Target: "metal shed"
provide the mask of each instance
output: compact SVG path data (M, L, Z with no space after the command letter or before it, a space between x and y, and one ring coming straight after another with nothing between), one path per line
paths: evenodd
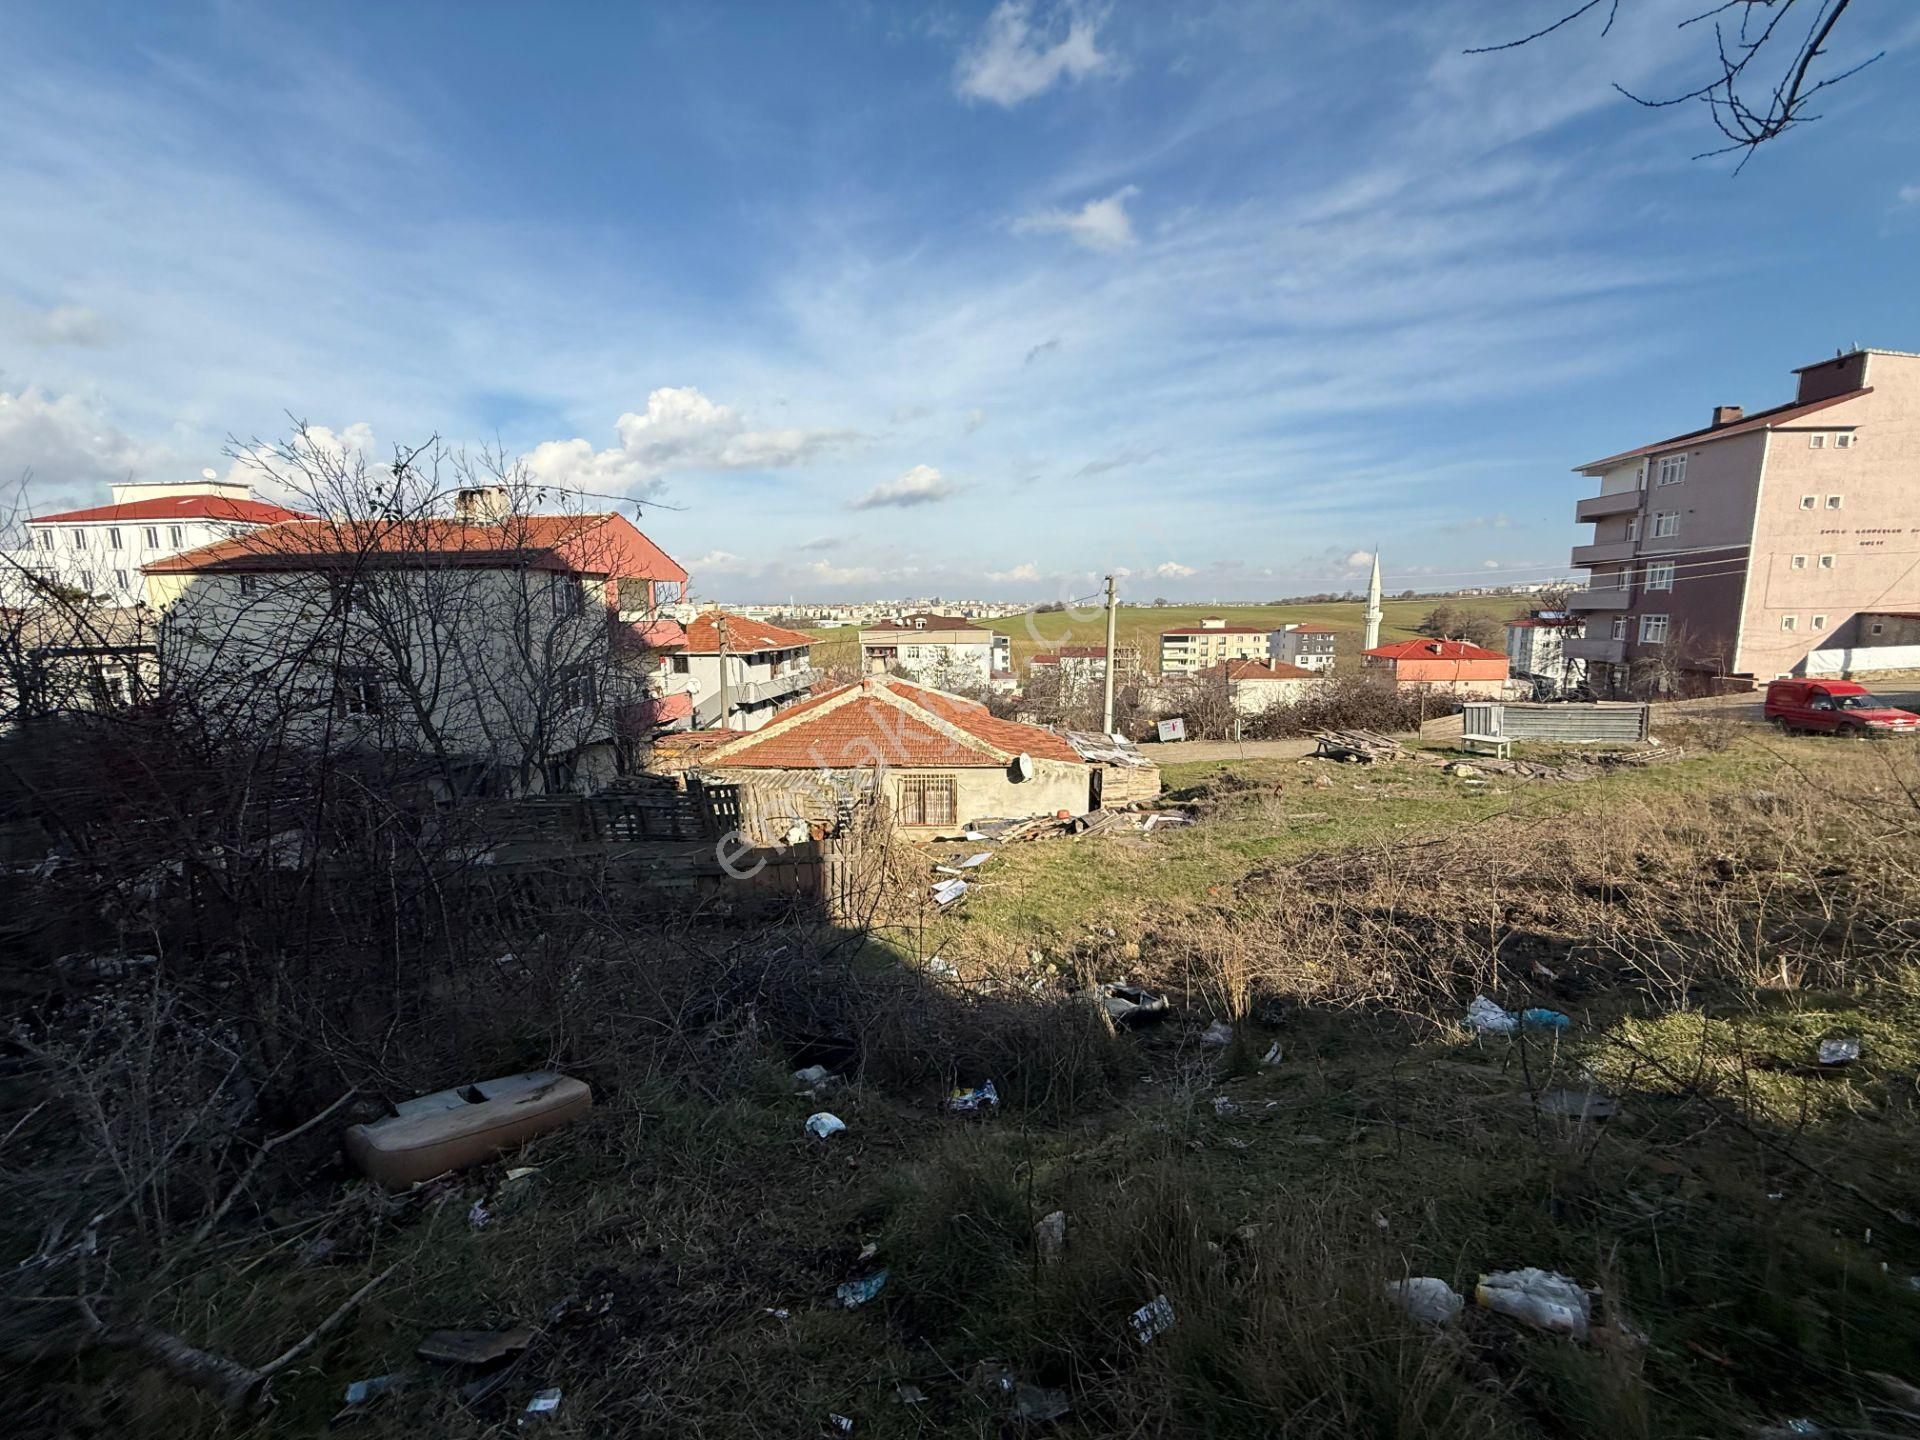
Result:
M1481 703L1473 702L1464 705L1463 730L1468 735L1491 736L1519 742L1538 741L1570 743L1627 743L1644 741L1649 733L1650 707L1644 703L1606 702L1546 704Z

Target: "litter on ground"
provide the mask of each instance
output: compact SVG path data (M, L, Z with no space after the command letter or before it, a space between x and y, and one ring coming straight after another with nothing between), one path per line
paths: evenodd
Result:
M1259 1063L1263 1066L1269 1067L1279 1065L1282 1060L1282 1047L1279 1041L1274 1041Z
M1215 1019L1201 1036L1201 1043L1212 1046L1225 1046L1231 1043L1233 1036L1233 1028L1227 1021Z
M1387 1283L1385 1288L1388 1298L1398 1305L1417 1324L1435 1326L1449 1323L1456 1319L1465 1306L1465 1298L1438 1277L1422 1276Z
M1143 1346L1149 1344L1153 1339L1171 1329L1175 1322L1175 1315L1169 1299L1162 1293L1130 1315L1130 1324L1137 1339Z
M1135 1027L1163 1018L1169 1011L1169 1004L1164 997L1140 987L1119 983L1098 983L1091 992L1117 1026Z
M993 1082L989 1080L977 1087L957 1088L948 1096L947 1108L952 1111L964 1113L976 1112L986 1108L997 1108L999 1101L997 1090Z
M1831 1066L1848 1064L1859 1059L1861 1055L1861 1041L1856 1038L1842 1038L1821 1041L1818 1048L1819 1064Z
M1064 1211L1053 1211L1035 1224L1035 1241L1037 1254L1043 1263L1051 1263L1058 1260L1064 1251L1067 1217Z
M1044 1388L1022 1382L1016 1386L1013 1413L1015 1419L1024 1423L1044 1423L1061 1418L1070 1412L1071 1406L1066 1393L1060 1390Z
M1549 1332L1580 1340L1587 1339L1590 1320L1590 1299L1577 1283L1564 1275L1531 1267L1481 1276L1475 1292L1476 1303L1483 1308Z
M561 1405L563 1394L561 1388L555 1387L538 1391L531 1397L520 1418L520 1423L525 1424L530 1419L543 1419L557 1411Z
M467 1330L440 1330L431 1332L422 1339L415 1351L419 1358L441 1364L471 1366L485 1366L525 1350L532 1343L535 1331L522 1327L503 1331Z
M808 1118L805 1124L806 1131L816 1137L823 1140L846 1129L845 1122L829 1112L818 1112Z
M882 1268L869 1275L845 1282L835 1289L836 1300L843 1308L852 1309L869 1302L877 1296L885 1286L889 1277L889 1270Z

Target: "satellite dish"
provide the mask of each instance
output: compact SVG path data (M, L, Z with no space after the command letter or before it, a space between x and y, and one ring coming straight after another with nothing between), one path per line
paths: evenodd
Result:
M1016 756L1011 764L1012 779L1016 782L1022 782L1032 779L1034 772L1034 764L1029 754L1021 753Z
M205 480L213 481L218 478L217 473L213 468L207 467L202 470L202 475Z

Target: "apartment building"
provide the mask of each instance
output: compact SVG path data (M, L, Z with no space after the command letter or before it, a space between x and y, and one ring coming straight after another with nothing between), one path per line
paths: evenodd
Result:
M1036 678L1049 673L1057 675L1066 683L1103 683L1108 665L1108 651L1105 645L1065 645L1054 650L1033 655L1028 663L1030 675ZM1137 645L1116 644L1114 661L1116 680L1138 675L1140 668L1140 655Z
M1767 679L1789 674L1835 673L1838 637L1854 635L1856 615L1920 607L1920 418L1920 354L1857 348L1797 370L1797 395L1787 403L1749 414L1736 404L1714 407L1709 425L1578 466L1576 472L1599 480L1599 493L1577 504L1575 520L1594 525L1591 541L1573 548L1572 562L1590 573L1587 590L1574 594L1569 608L1585 620L1584 634L1565 643L1568 657L1587 661L1591 686L1601 694L1700 688L1725 675ZM1868 668L1860 650L1848 648L1846 668Z
M144 600L143 566L281 521L312 518L296 511L254 499L249 484L217 480L209 470L202 480L187 482L126 482L111 485L109 504L25 519L26 548L13 556L15 571L117 607L131 607Z
M1218 664L1236 660L1268 660L1271 652L1271 632L1263 627L1228 625L1220 616L1207 616L1197 626L1162 630L1160 637L1160 671L1162 675L1190 675Z
M702 612L685 625L685 646L670 658L675 679L670 688L685 689L694 696L694 729L758 730L783 707L806 697L820 674L810 663L812 637L745 615L714 610Z
M868 674L895 673L935 686L971 685L990 686L1012 671L1010 637L957 616L917 612L864 627L859 632L863 670Z
M1269 633L1269 656L1274 662L1307 670L1330 673L1335 665L1335 631L1330 627L1303 623L1286 625Z
M1579 691L1586 683L1586 662L1566 654L1566 641L1581 636L1585 621L1562 612L1538 611L1527 617L1510 621L1506 624L1506 650L1511 678L1531 683L1536 699L1551 699Z

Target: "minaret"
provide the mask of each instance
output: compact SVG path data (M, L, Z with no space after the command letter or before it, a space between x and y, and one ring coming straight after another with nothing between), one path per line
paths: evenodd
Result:
M1379 646L1380 626L1383 617L1379 558L1377 548L1373 558L1368 590L1366 608L1364 612L1363 650L1370 650Z

